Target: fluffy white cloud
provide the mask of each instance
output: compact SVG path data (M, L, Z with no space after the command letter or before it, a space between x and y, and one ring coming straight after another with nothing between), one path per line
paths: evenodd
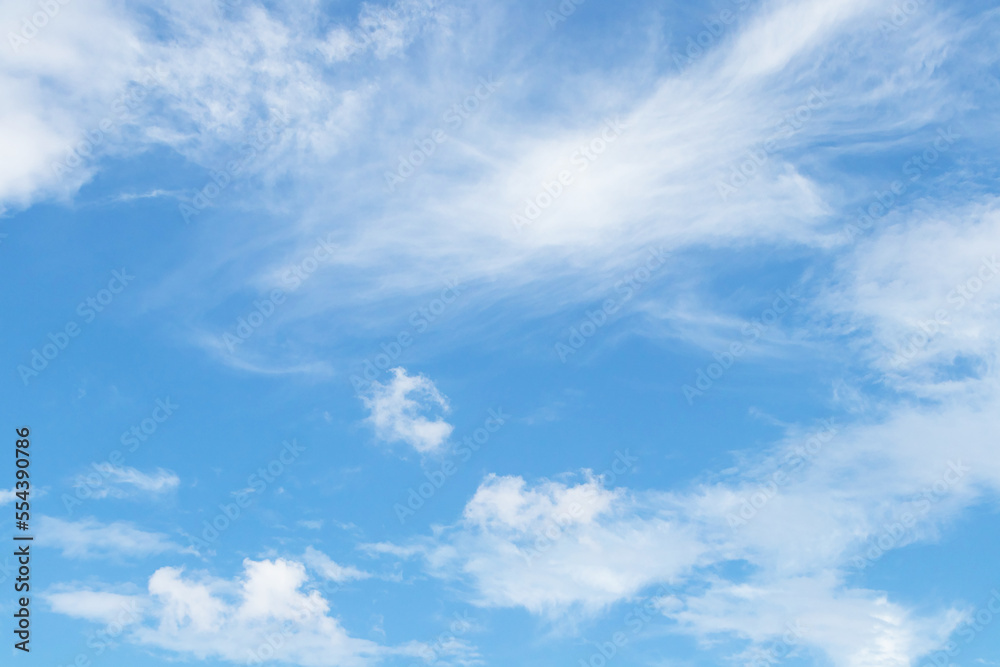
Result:
M889 551L912 543L937 540L962 511L1000 493L1000 466L994 452L995 433L1000 426L1000 396L995 395L975 408L957 403L932 409L902 408L878 424L846 426L828 423L816 432L789 431L788 439L763 454L748 455L742 467L681 492L637 492L606 488L594 477L574 484L547 480L531 486L519 477L488 477L466 505L461 521L395 550L385 544L374 550L407 558L419 553L433 575L467 583L471 600L484 606L521 607L556 620L594 614L614 603L635 598L659 584L671 591L661 610L679 623L678 630L706 639L720 632L750 639L758 649L780 638L790 624L801 626L796 645L822 650L835 664L847 667L904 666L945 640L963 618L957 608L919 613L879 592L848 585L849 578ZM742 563L745 574L732 580L716 572L728 563Z
M124 93L133 77L140 78L142 47L128 22L124 21L112 3L101 0L86 6L59 3L57 12L41 28L33 29L30 18L40 10L39 4L27 0L15 0L0 7L0 25L4 26L4 57L0 62L0 85L8 92L0 103L0 122L11 130L0 137L0 150L12 159L0 167L0 211L9 206L25 206L45 194L64 196L72 192L93 174L93 166L77 162L75 167L62 171L54 167L79 147L86 156L103 151L114 141L109 132L100 130L100 120L114 117L116 131L125 115L113 113L111 106Z
M69 521L42 515L38 520L36 542L39 546L59 548L65 558L93 558L142 557L171 552L195 553L188 548L184 548L171 541L167 535L142 530L127 522L120 521L103 523L93 518L86 518L75 521Z
M374 426L377 438L387 442L405 442L421 453L433 452L440 449L446 442L454 427L439 416L431 419L420 413L436 409L447 414L449 410L448 400L438 390L432 381L422 375L409 376L404 368L393 368L391 378L386 385L375 380L366 395L361 397L371 413L369 420Z
M518 606L553 617L575 607L590 615L619 600L635 595L644 587L655 581L672 581L696 563L705 548L690 529L671 520L670 510L645 506L623 492L604 489L595 477L573 487L550 481L529 489L521 478L488 476L465 508L463 520L425 553L431 570L443 576L456 574L472 580L478 603L501 606Z
M326 667L330 665L361 667L374 664L392 656L417 659L448 652L419 643L390 647L351 636L336 619L329 615L329 603L317 590L306 590L309 579L302 563L278 558L274 560L244 560L242 574L234 580L220 579L204 574L187 574L181 568L164 567L155 571L148 581L148 595L130 596L87 590L59 591L46 595L55 612L102 622L115 622L123 605L134 610L121 641L162 649L196 660L216 659L241 664L274 660L306 667ZM469 647L463 644L454 652L466 655Z

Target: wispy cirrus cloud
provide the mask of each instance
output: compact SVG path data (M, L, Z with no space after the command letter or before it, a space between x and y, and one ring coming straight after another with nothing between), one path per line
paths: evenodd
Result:
M129 466L118 466L108 463L95 466L96 473L78 476L75 486L79 488L86 488L88 492L87 497L94 498L125 498L138 495L158 496L176 490L180 483L179 477L173 472L161 468L150 474Z
M64 557L86 559L98 558L145 557L168 553L196 553L175 543L165 534L143 530L128 522L120 521L105 523L91 517L70 521L42 515L36 520L38 533L35 542L40 546L60 549Z
M354 580L361 580L371 578L372 574L351 566L344 566L333 561L329 556L310 546L306 550L303 557L304 563L323 577L337 583L341 583Z
M141 616L140 611L147 600L141 595L90 589L64 585L43 593L43 597L55 613L99 623L121 623L125 620L125 625L139 620Z
M496 34L518 9L485 11L478 19L455 5L408 2L369 5L321 30L311 8L276 12L252 4L224 11L182 3L155 10L171 40L153 39L141 16L104 6L87 21L107 21L129 46L128 57L88 48L92 25L60 20L58 30L67 31L62 57L76 57L103 73L100 86L88 86L89 114L80 112L80 98L45 88L17 99L46 98L51 133L71 147L143 70L157 64L158 78L118 147L124 152L165 145L212 171L225 164L250 132L279 107L291 120L262 157L246 167L265 184L291 178L297 196L268 199L269 188L228 187L293 221L291 225L262 226L248 239L245 224L194 233L211 252L194 249L188 263L146 296L150 307L174 308L183 294L183 316L191 321L189 341L216 353L217 341L195 320L235 293L276 288L276 268L323 233L335 233L343 252L273 320L273 333L258 336L242 361L219 358L248 372L329 372L319 356L293 345L280 352L269 336L302 331L333 318L349 318L364 327L374 318L370 305L434 290L444 273L517 296L529 316L588 299L602 279L631 264L648 244L674 249L725 248L754 244L798 245L816 252L837 251L843 239L829 224L852 209L857 173L841 168L845 160L920 144L922 132L948 120L961 100L941 68L956 40L972 42L981 36L948 15L926 7L889 34L879 27L892 12L891 2L856 0L836 4L799 0L746 7L706 53L687 67L632 79L599 69L555 87L545 82L559 70L555 64L510 61L497 75L524 85L499 91L413 177L413 187L386 198L382 176L412 145L414 128L432 125L484 75L491 54L511 37ZM529 226L518 231L510 219L564 172L573 178ZM73 90L72 67L20 59L10 75L51 74L65 90ZM78 187L47 176L10 203ZM227 276L211 294L193 301L184 285L208 275ZM447 66L418 72L405 55L416 45ZM525 108L525 98L542 85L552 100L550 111ZM542 21L522 36L527 42L553 39ZM612 144L601 138L609 118L625 128ZM219 212L243 205L245 197L221 198L212 204ZM245 79L246 63L265 63L252 86ZM955 79L971 76L961 63L952 62ZM608 93L580 97L575 84ZM388 105L382 81L393 81L393 103ZM332 168L344 173L336 185L324 177ZM216 95L227 104L205 105L202 99ZM719 184L734 185L736 190L721 198ZM485 52L469 60L469 43ZM576 282L573 291L560 286L567 277Z

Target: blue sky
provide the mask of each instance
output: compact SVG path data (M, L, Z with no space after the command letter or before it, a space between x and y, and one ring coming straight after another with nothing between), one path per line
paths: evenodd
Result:
M1000 665L998 546L1000 343L997 6L979 2L884 1L544 2L72 2L11 1L2 6L0 266L5 283L3 424L32 428L33 650L13 660L40 665L552 665L569 666L821 665L863 667ZM11 556L0 558L3 616L14 613ZM0 485L0 505L14 517L13 482Z

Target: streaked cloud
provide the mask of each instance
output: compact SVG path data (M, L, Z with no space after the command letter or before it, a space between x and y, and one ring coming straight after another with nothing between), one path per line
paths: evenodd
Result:
M142 472L130 466L117 466L107 463L94 466L94 472L78 476L75 486L87 489L86 498L124 498L136 495L145 495L156 496L176 490L180 483L180 479L175 473L161 468L150 474Z
M64 557L82 559L132 557L145 557L168 553L193 553L187 548L181 547L163 533L145 531L128 522L120 521L105 523L91 517L70 521L48 516L42 516L37 519L37 532L36 542L39 546L59 549Z

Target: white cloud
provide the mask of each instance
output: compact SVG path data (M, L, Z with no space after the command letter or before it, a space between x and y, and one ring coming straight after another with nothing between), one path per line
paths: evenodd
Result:
M354 667L371 665L393 656L415 659L431 654L430 646L416 642L396 647L387 647L372 641L351 636L336 618L329 615L330 604L317 590L307 590L308 579L305 567L300 563L279 558L274 560L243 560L243 574L234 580L219 579L205 574L187 574L181 568L165 567L157 569L148 580L148 595L130 596L87 590L49 593L46 597L56 612L100 622L114 621L123 605L139 611L130 620L121 641L173 652L185 658L201 660L215 659L243 664L252 658L264 662L272 660L309 667L325 667L332 664ZM469 646L454 647L457 654L466 654Z
M792 577L766 585L751 583L712 582L704 594L689 597L683 607L664 612L686 630L703 637L727 632L751 640L758 651L789 635L791 649L821 647L833 664L855 667L909 667L914 659L941 646L962 619L958 612L948 611L933 617L919 617L899 605L889 602L884 594L863 590L844 590L842 584L830 575L814 577ZM743 658L752 660L753 652L751 648Z
M405 442L421 453L429 453L440 449L446 442L453 430L453 426L440 417L429 419L421 413L436 409L447 414L449 410L448 400L438 390L432 381L422 375L409 376L404 368L393 368L392 377L385 385L375 380L366 395L361 396L370 413L369 421L374 425L377 438L387 442Z
M916 214L890 216L880 227L859 240L857 249L843 258L818 306L834 315L838 333L854 333L867 363L900 390L936 395L969 389L965 379L995 377L997 356L1000 349L1000 252L1000 204L990 200L956 208L928 207Z
M801 624L800 646L822 650L838 667L905 666L946 639L963 618L958 609L918 612L880 592L849 585L850 575L878 560L885 551L939 539L959 513L1000 493L1000 467L993 445L1000 422L1000 394L995 393L972 408L959 401L933 409L906 406L873 424L826 427L814 433L790 428L787 439L763 454L746 455L742 466L686 490L667 493L604 488L594 477L577 483L543 481L530 486L520 477L486 477L455 525L436 528L433 536L394 548L383 544L372 550L404 557L421 554L430 574L466 584L471 601L489 607L520 607L558 621L597 613L617 602L638 598L655 585L666 585L672 599L662 612L679 623L678 630L706 640L722 632L751 640L757 649L780 638L789 624ZM743 563L736 579L718 573L720 565Z
M950 294L975 277L1000 241L995 203L901 209L885 219L886 228L848 248L827 224L854 203L856 176L838 168L886 149L909 150L922 140L913 135L972 103L948 90L944 69L960 77L963 33L925 4L904 30L885 35L874 27L892 11L891 2L814 0L757 4L705 57L676 74L609 81L596 73L553 86L553 71L504 71L523 93L500 93L456 135L391 199L377 176L413 145L412 127L434 127L443 109L422 107L423 100L462 100L483 64L467 44L490 46L494 24L449 26L450 48L429 40L427 52L458 63L437 78L417 79L396 59L435 17L419 3L364 7L356 23L318 33L311 10L276 12L254 5L221 15L212 3L172 2L156 19L170 40L145 42L139 20L109 3L67 7L22 53L0 64L0 121L9 130L0 141L0 202L10 207L73 191L93 173L94 161L61 178L53 169L154 61L163 65L148 107L137 108L118 142L100 141L97 156L166 145L209 169L225 163L246 133L276 108L292 113L292 123L251 171L271 183L294 167L298 185L326 184L288 216L299 220L263 235L239 233L253 242L227 243L223 231L196 257L150 299L202 312L248 285L268 287L292 253L273 251L303 245L333 224L343 241L336 270L316 277L274 324L316 319L334 308L429 289L445 272L527 293L539 310L558 308L631 263L648 243L668 248L794 244L842 254L817 306L817 320L862 352L862 362L896 388L929 402L875 406L879 417L843 431L741 527L729 526L798 443L785 444L741 474L666 495L604 489L599 482L528 484L518 477L488 477L459 520L419 546L373 545L372 552L423 555L434 574L466 580L480 605L518 606L553 617L579 610L592 614L659 581L676 585L676 603L664 611L701 639L725 631L762 643L800 619L804 643L821 648L837 665L905 665L955 625L950 610L921 617L877 592L847 587L843 575L907 508L913 513L956 464L972 469L937 495L915 527L890 540L893 548L938 538L951 519L1000 487L994 442L999 423L996 281L959 303ZM297 563L248 563L242 585L160 569L149 584L160 625L145 629L147 643L197 655L236 656L238 639L305 608L316 597L299 591L305 576ZM441 448L453 429L443 418L421 415L428 408L447 413L447 402L430 380L400 370L365 398L378 437L429 452ZM124 524L42 518L39 539L74 557L178 551L166 537ZM557 201L518 233L510 220L618 113L626 128ZM378 655L375 645L347 637L335 620L315 616L293 648L312 660L333 641L346 664ZM753 566L748 582L713 581L698 590L684 588L700 567L739 560ZM745 187L721 197L717 188L770 138L776 145ZM913 337L942 308L949 317L899 365L886 352ZM826 98L800 127L774 131L782 119L812 98L817 82ZM552 115L517 113L533 92L529 78L546 85ZM183 281L200 281L205 272L226 277L206 302L195 302ZM110 598L99 595L58 599L98 618ZM369 53L379 62L345 81L333 67ZM315 551L311 565L332 578L356 575ZM169 477L128 477L120 483L151 491L172 486ZM28 1L5 3L0 18L13 25L36 5ZM533 288L569 274L580 279L578 292ZM345 145L368 158L345 169L330 169ZM247 355L244 368L267 373L288 366ZM978 76L996 57L988 51L972 64ZM995 146L989 126L968 142ZM297 350L295 369L320 369ZM379 104L387 89L398 104Z
M95 465L95 472L77 476L75 487L88 489L85 497L98 499L107 497L124 498L141 494L156 496L176 490L180 482L179 477L173 472L159 468L150 475L128 466L115 466L109 463Z
M0 489L0 506L13 502L16 497L16 493L15 489Z
M339 583L370 578L371 574L351 566L343 566L336 563L325 554L310 546L306 549L303 560L306 565L326 579Z
M431 14L432 2L407 0L392 6L379 6L366 3L362 5L357 24L353 29L343 26L337 26L331 29L319 47L319 51L330 61L337 62L349 60L357 54L371 50L377 58L381 59L400 54L415 36L422 22L426 21Z
M556 617L575 607L590 615L623 598L629 598L654 581L672 581L696 563L705 548L690 529L671 521L669 511L652 511L621 492L604 489L595 477L573 487L550 481L529 489L521 478L489 476L465 507L463 520L426 553L431 570L441 575L458 574L472 580L478 603L499 606L522 606L531 611Z
M632 79L596 72L566 79L562 65L509 63L494 73L500 11L468 12L463 5L420 2L364 4L357 16L327 28L313 4L273 11L253 3L227 9L181 1L154 10L162 42L151 38L143 16L104 4L81 20L70 5L32 44L33 53L0 68L32 94L10 95L9 126L32 122L40 127L10 134L30 157L11 161L8 186L0 185L0 200L14 206L53 192L67 194L90 176L94 161L61 180L41 173L99 122L119 96L155 64L159 73L145 100L129 112L126 130L98 146L97 154L126 155L166 144L194 163L216 171L232 159L248 133L280 109L291 121L243 175L259 177L264 187L212 201L218 208L259 204L295 222L246 234L244 219L234 239L225 225L203 233L189 262L147 295L148 308L179 308L192 342L246 372L330 373L329 367L299 346L261 346L270 334L261 332L236 355L219 354L219 335L201 318L230 295L248 288L277 288L279 269L322 233L335 232L342 253L275 317L272 331L346 313L366 325L378 316L349 309L434 289L444 274L514 292L540 312L588 298L620 269L630 267L646 245L673 249L763 242L829 249L840 242L824 225L847 206L855 181L840 168L840 158L917 142L911 135L947 117L948 94L942 94L941 63L963 35L927 6L889 38L873 28L892 8L884 1L748 3L714 46L685 69ZM413 149L414 128L435 128L451 104L463 101L490 74L519 84L499 89L481 106L393 196L387 198L381 174L395 169L401 154ZM517 233L510 219L564 168L573 170L575 183L530 226ZM627 128L585 171L575 171L573 153L602 133L605 119L618 116ZM723 200L716 187L771 138L775 148L745 186ZM777 126L814 96L817 85L826 95L799 127ZM552 113L524 112L533 85L545 85ZM420 68L399 57L415 43L445 67ZM267 185L290 176L300 197L269 198ZM217 276L213 294L192 299L189 283ZM114 43L127 45L123 56L93 35L115 35ZM552 286L569 273L577 280L572 291ZM32 5L26 1L10 10L11 25ZM97 83L79 73L83 69L102 73ZM865 77L843 76L858 69Z
M45 196L68 197L94 175L99 157L134 154L151 145L166 145L215 170L224 165L247 134L276 108L295 109L301 121L301 148L313 155L334 155L363 112L370 85L364 82L356 89L331 83L319 53L336 62L368 51L380 60L401 53L424 26L437 20L428 2L407 1L388 6L364 3L354 28L335 27L327 38L309 37L318 16L312 7L299 7L273 13L254 3L222 11L218 6L184 2L130 9L102 0L81 7L60 3L58 13L24 44L13 48L6 37L20 32L23 19L40 11L33 0L14 0L0 9L5 55L0 64L0 81L9 93L0 104L0 121L13 130L0 139L0 149L16 159L0 168L0 208L28 205ZM155 40L147 22L152 21L171 38ZM257 67L253 82L245 76L248 63ZM262 163L246 164L246 172L262 170Z
M112 115L110 107L134 76L139 75L142 48L128 23L121 18L113 4L99 0L86 6L59 3L59 12L26 43L15 48L8 43L10 34L21 34L23 20L39 11L38 4L29 0L15 0L0 7L0 25L4 25L4 56L0 61L0 84L7 92L0 104L0 123L11 130L0 137L0 150L12 159L0 168L0 212L6 207L27 205L43 194L66 196L92 175L94 168L84 165L63 175L53 168L53 163L63 161L72 148L85 141L88 131L96 138L101 118ZM107 147L112 139L100 141L98 149Z
M460 63L414 85L406 63L390 59L374 64L370 88L356 89L371 110L342 139L356 155L337 188L315 173L325 158L298 156L295 172L302 182L315 185L296 207L298 226L262 230L254 242L228 246L233 252L198 257L177 271L176 281L200 280L199 276L236 271L233 289L282 287L279 270L323 233L335 233L341 253L297 293L296 303L275 316L274 331L288 332L328 318L349 319L360 327L377 327L393 298L431 293L447 274L492 294L515 294L529 317L590 299L634 266L647 246L670 249L743 247L755 243L807 247L817 252L837 251L844 240L828 226L854 204L858 175L844 171L843 164L874 152L918 144L918 133L948 117L939 65L954 46L956 28L926 7L889 39L875 27L892 9L884 1L858 0L836 4L808 1L749 4L714 47L688 67L638 82L591 72L567 85L547 84L553 112L524 114L523 103L530 81L557 81L563 70L533 63L529 73L511 66L494 74L521 87L503 85L389 197L378 174L394 171L405 151L412 150L414 133L398 133L398 126L434 128L450 105L470 95L469 83L489 72L489 62ZM490 43L496 16L472 24L447 4L434 10L450 30L422 32L419 38L442 54L458 53L466 40ZM575 182L520 232L510 221L563 170L569 169ZM626 128L584 171L573 163L579 149L602 135L606 120L619 117ZM722 197L718 188L766 145L771 148L745 185ZM387 78L402 88L384 117L372 110L383 93L377 83ZM295 141L320 128L319 120L298 117ZM701 284L700 277L665 268L666 280ZM284 353L283 366L304 367L298 350ZM173 284L173 291L190 311L190 291ZM671 319L697 309L659 308ZM285 169L285 160L267 161L272 173ZM805 121L788 124L788 117L804 109ZM343 46L354 33L344 29L336 41ZM601 90L602 95L580 95L579 88ZM211 349L211 335L194 341ZM251 275L242 270L248 263L260 269ZM260 353L273 356L276 346L268 345ZM358 279L359 273L377 275L377 280ZM330 210L338 211L336 226L331 226ZM865 77L844 76L859 69Z
M142 557L171 552L190 552L190 549L184 548L171 541L167 535L142 530L127 522L120 521L103 523L93 518L85 518L74 522L42 515L38 520L36 542L39 546L59 548L65 558L93 558Z
M124 625L140 620L142 614L141 610L146 601L143 596L85 589L56 590L44 593L43 597L49 604L54 612L73 617L101 623L118 623Z

